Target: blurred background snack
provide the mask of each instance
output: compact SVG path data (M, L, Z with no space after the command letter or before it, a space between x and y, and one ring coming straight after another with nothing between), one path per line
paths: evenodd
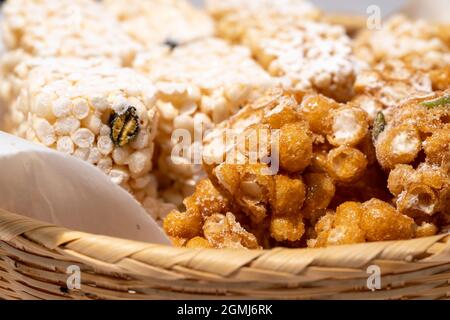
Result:
M108 11L112 13L118 20L123 28L130 36L149 50L155 45L160 44L175 45L213 36L214 32L214 25L212 19L204 12L196 8L187 0L155 0L149 1L133 0L129 1L115 0L104 0L103 3Z

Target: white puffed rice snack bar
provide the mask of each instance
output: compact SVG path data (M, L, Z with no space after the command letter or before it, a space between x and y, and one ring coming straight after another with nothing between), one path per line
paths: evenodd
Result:
M50 57L68 56L82 58L108 58L120 65L129 66L140 46L125 33L113 15L108 14L99 2L92 0L8 0L3 6L1 24L4 44L7 50L21 49L26 53L33 56Z
M129 191L141 202L148 196L156 196L156 183L151 174L152 166L153 142L157 127L157 112L155 106L155 89L148 79L131 69L112 66L108 63L104 64L100 61L90 61L66 58L54 58L31 70L26 84L22 89L19 96L12 106L15 115L21 115L22 120L14 133L27 139L79 158L96 166L108 175L112 181Z

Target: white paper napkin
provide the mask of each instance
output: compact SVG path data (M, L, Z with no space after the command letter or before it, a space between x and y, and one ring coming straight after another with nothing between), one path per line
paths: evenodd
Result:
M124 238L134 240L165 244L171 243L160 228L151 217L131 195L118 186L112 183L108 177L98 169L88 163L71 156L38 145L0 131L0 207L9 211L75 230Z

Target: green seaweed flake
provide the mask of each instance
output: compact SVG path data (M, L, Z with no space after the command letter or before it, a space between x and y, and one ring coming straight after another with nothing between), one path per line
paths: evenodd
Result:
M450 105L450 95L446 95L444 96L433 100L422 102L421 105L431 108L433 107L437 107L446 105Z

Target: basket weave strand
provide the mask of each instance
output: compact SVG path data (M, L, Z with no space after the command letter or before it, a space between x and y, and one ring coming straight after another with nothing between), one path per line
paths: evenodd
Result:
M7 299L232 299L247 298L280 299L448 299L450 295L450 235L446 234L411 240L370 243L315 249L229 250L177 248L73 231L20 216L0 209L0 298ZM367 287L367 268L370 264L378 266L381 271L381 290L370 291ZM67 289L68 268L71 264L79 266L81 271L81 289Z

